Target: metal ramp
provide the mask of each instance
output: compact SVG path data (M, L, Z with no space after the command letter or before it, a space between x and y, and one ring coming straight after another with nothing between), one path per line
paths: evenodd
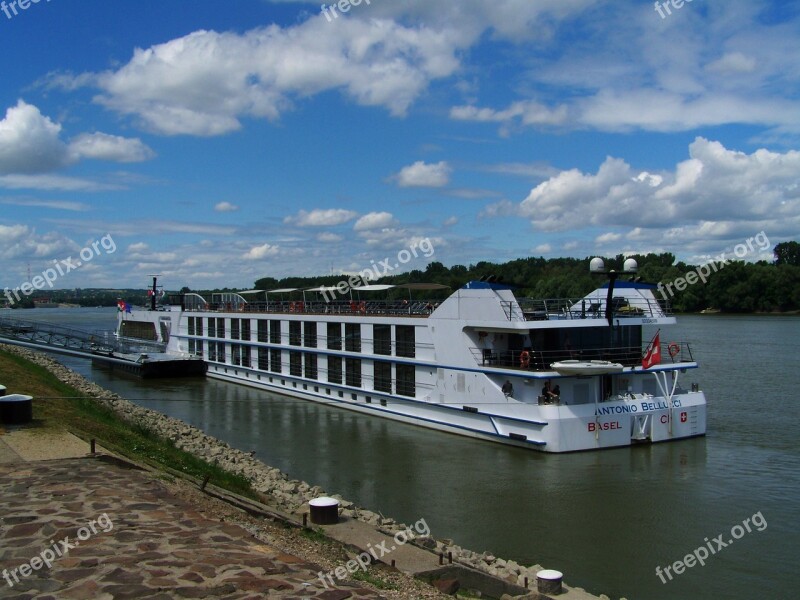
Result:
M164 352L164 344L145 341L119 341L111 331L91 332L48 323L0 316L0 341L8 343L60 353L95 358L103 355L108 356L118 353L157 353Z

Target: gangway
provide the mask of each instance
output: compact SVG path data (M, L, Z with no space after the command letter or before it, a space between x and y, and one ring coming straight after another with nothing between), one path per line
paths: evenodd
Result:
M157 342L142 340L118 339L112 331L89 332L50 323L5 317L0 317L0 342L61 354L90 359L95 361L123 367L144 377L165 376L181 376L205 373L205 363L198 357L189 355L179 356L165 353L165 344Z

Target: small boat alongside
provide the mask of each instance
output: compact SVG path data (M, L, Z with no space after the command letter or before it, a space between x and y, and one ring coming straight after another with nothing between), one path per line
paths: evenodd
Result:
M570 359L557 362L551 364L551 368L556 371L561 375L569 376L572 375L582 376L603 375L613 373L619 373L623 371L625 367L620 363L613 363L609 361L600 360L582 361Z

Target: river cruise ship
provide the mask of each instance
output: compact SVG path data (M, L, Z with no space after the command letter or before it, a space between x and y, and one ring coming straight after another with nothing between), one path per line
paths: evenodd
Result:
M617 447L701 436L706 432L706 398L696 383L684 384L682 375L698 367L688 342L669 339L662 329L676 323L666 304L655 299L654 286L614 279L582 298L552 300L517 298L510 286L490 281L472 281L440 301L416 300L425 291L444 287L422 284L361 286L345 299L330 300L331 288L291 289L214 294L208 298L190 293L175 297L172 305L157 306L158 290L154 280L151 307L139 308L120 303L118 336L164 342L168 353L203 357L209 377L456 434L554 453Z

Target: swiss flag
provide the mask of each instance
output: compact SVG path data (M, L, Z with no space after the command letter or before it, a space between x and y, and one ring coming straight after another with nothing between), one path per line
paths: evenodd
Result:
M648 369L655 365L661 364L660 335L660 333L657 333L647 349L642 361L642 369Z

